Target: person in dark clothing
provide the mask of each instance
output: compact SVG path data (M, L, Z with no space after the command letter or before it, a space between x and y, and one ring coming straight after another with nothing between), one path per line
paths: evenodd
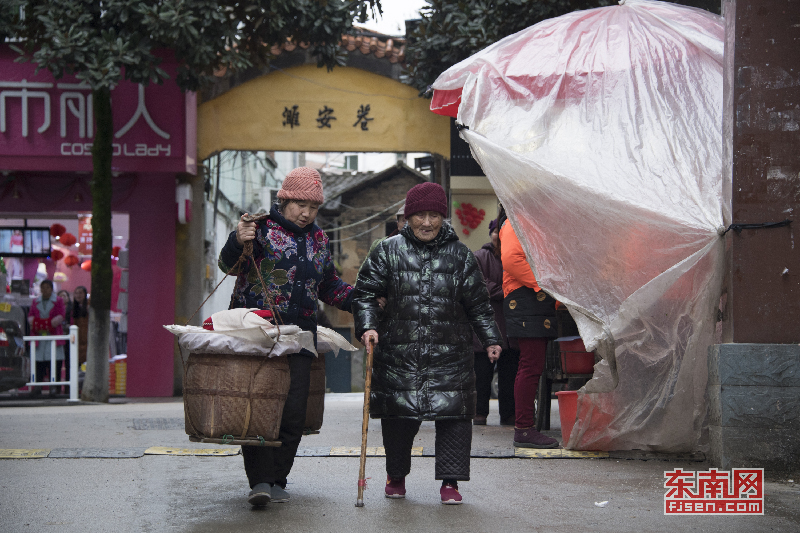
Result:
M89 303L87 287L79 286L74 289L73 294L74 299L70 316L70 324L78 326L78 353L79 357L78 361L79 365L85 363L87 358L88 338Z
M484 282L473 253L459 239L451 225L443 219L447 213L447 197L441 185L423 182L407 192L405 211L408 222L398 235L388 238L376 246L359 272L354 301L355 329L363 343L375 342L370 409L371 418L380 418L386 457L387 478L385 497L402 499L405 495L405 478L411 467L411 446L422 421L436 421L436 479L442 480L440 495L442 504L458 504L462 501L457 482L469 479L469 466L475 399L472 342L472 331L476 331L492 362L499 357L501 340ZM387 298L386 309L380 313L378 298Z
M253 222L240 221L220 253L219 267L228 273L241 255L246 241L253 241L253 256L283 324L293 324L316 335L318 300L350 312L354 289L337 276L328 248L328 238L314 222L319 206L324 200L320 175L316 170L302 166L288 173L277 195L280 203L272 206L269 214ZM251 489L248 500L253 506L261 506L269 502L284 502L290 499L285 487L303 433L310 385L310 369L314 354L304 349L299 353L287 356L290 370L290 387L281 418L279 437L281 447L242 446L245 469ZM267 308L259 278L250 272L251 264L247 263L238 270L230 308Z
M474 366L476 377L476 392L477 396L476 413L472 424L485 426L489 412L489 402L491 394L491 384L496 363L498 371L498 400L501 425L513 425L515 416L514 399L514 381L516 376L519 354L518 350L509 346L502 306L504 296L502 288L503 270L500 255L499 228L496 219L490 222L489 226L491 242L485 244L475 254L477 262L486 283L494 316L502 337L502 352L497 362L490 361L478 338L477 334L473 333Z

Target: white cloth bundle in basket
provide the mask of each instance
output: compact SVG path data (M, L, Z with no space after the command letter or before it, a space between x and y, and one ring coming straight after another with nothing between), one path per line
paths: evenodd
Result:
M256 309L241 308L218 312L211 316L214 329L210 330L195 326L164 325L166 329L179 337L179 345L190 353L228 354L232 353L262 355L273 357L297 353L303 348L315 354L331 351L338 354L339 349L353 352L358 350L342 336L331 329L317 326L317 344L315 348L313 332L303 331L296 325L284 325L276 326L267 320L255 314Z

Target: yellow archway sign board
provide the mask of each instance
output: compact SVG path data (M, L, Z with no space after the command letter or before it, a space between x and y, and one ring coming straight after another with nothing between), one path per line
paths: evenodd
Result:
M198 153L200 161L219 151L226 150L391 152L428 152L450 156L449 118L435 114L429 110L429 100L419 97L416 89L387 77L351 67L337 67L331 72L313 65L303 65L283 70L277 70L240 85L198 107Z

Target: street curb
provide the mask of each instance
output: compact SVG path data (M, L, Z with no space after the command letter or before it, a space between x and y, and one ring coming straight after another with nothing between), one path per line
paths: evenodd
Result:
M56 459L99 458L106 459L139 458L146 455L227 457L239 455L241 451L240 447L213 448L189 448L155 446L147 448L116 448L104 449L82 448L28 449L0 449L0 459L32 459L51 458ZM613 452L568 450L559 448L555 449L507 448L509 449L475 450L471 451L471 458L484 458L559 459L607 459L677 461L702 462L706 460L703 453L680 454L672 454L638 451L619 451ZM360 457L360 447L328 446L320 447L299 448L296 457ZM435 449L431 447L414 447L411 456L422 457L435 457ZM367 447L367 457L385 457L384 447Z

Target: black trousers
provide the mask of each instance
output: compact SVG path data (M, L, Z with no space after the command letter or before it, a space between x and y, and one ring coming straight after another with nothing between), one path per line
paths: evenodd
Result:
M435 480L459 480L468 481L470 477L470 459L472 435L472 420L436 420L435 425ZM420 420L404 419L381 419L381 427L386 457L387 476L394 478L402 478L408 475L411 469L411 451L414 439L421 425Z
M520 352L516 349L508 349L503 350L497 362L498 374L498 396L499 412L501 420L514 419L515 415L514 385L518 369Z
M313 359L308 355L295 354L288 356L290 371L290 387L281 420L278 440L283 444L279 447L242 446L245 471L251 488L260 483L276 484L285 489L288 475L292 467L299 444L303 435L310 384L310 370Z
M503 349L500 357L497 362L498 380L498 394L499 412L501 420L515 417L514 386L519 360L519 351L512 349ZM476 414L482 416L487 416L489 412L489 402L491 394L491 385L495 364L489 361L486 351L474 352L475 358L474 366L476 377L476 391L477 395Z

